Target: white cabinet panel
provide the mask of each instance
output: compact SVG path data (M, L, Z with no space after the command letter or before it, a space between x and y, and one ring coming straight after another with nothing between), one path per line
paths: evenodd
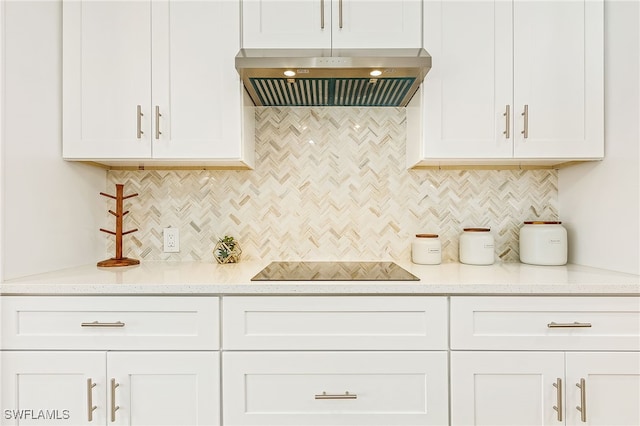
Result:
M331 48L331 0L305 0L301 1L281 0L244 0L242 7L243 36L242 43L243 48L312 48L316 49Z
M370 48L402 48L421 47L422 15L422 2L418 0L310 0L297 1L276 0L244 0L242 9L243 33L242 48L288 48L311 49Z
M175 349L207 349L214 350L219 348L219 299L215 297L186 298L182 297L121 297L99 296L57 297L14 296L3 298L2 344L4 349Z
M242 88L233 60L239 49L239 35L238 4L228 1L176 1L153 3L153 25L152 40L153 81L152 107L149 113L154 115L153 158L195 159L204 158L238 159L243 155L240 141ZM157 107L161 115L156 121L155 112Z
M407 166L494 164L552 165L574 160L601 159L604 154L604 73L604 24L603 1L596 0L544 2L526 1L435 1L424 2L424 47L434 57L433 66L421 88L407 109Z
M229 352L223 353L223 400L224 424L237 425L385 425L427 425L447 423L447 353L443 352Z
M552 408L557 401L557 389L553 385L557 379L564 377L564 354L555 352L542 353L530 352L505 352L501 353L483 352L451 352L451 425L503 425L507 426L553 425L557 424L558 413Z
M152 425L156 426L167 425L218 425L220 416L219 403L220 397L219 388L219 352L110 352L107 358L108 362L107 375L109 379L108 386L118 385L113 393L115 400L108 392L108 407L115 406L119 407L109 424L120 425ZM115 385L110 384L113 378Z
M65 1L63 7L64 14L63 37L64 41L63 58L63 108L63 157L68 158L124 157L131 158L148 158L151 154L151 115L148 109L151 99L151 3L142 1L120 2L92 1ZM137 105L144 109L140 122L140 135L137 126L138 120Z
M451 301L451 349L560 350L640 350L640 300L636 297L454 297Z
M188 1L176 0L153 2L149 0L122 1L64 0L63 5L63 75L63 158L73 160L87 160L115 166L174 165L195 165L252 167L254 159L254 110L247 101L233 61L240 46L240 3L230 1Z
M102 352L44 352L2 351L0 355L1 381L0 403L2 410L1 425L85 425L106 424L106 415L105 404L106 400L105 365L106 354ZM88 407L90 401L97 407L90 415ZM88 379L96 387L88 389Z
M566 353L566 372L567 424L578 425L590 425L609 426L622 425L631 426L640 424L640 411L637 406L640 399L640 352L596 352L592 353ZM582 407L583 403L580 392L584 392L586 408L583 422L581 414L575 407ZM576 386L582 378L585 382L583 391Z
M434 59L432 67L423 84L425 131L425 144L423 156L435 158L509 157L513 156L513 145L510 139L503 133L506 129L505 106L511 104L513 74L512 69L511 4L507 2L449 2L429 1L424 4L425 23L424 33L425 47Z
M360 0L334 0L332 8L332 23L333 27L332 42L332 48L392 48L396 47L417 48L421 47L422 21L421 17L422 9L422 1L412 0L372 0L368 1Z
M514 6L514 92L515 142L514 153L516 157L602 157L604 153L603 109L604 105L603 90L603 2L593 1L524 2L515 1ZM528 105L528 137L524 138L524 105Z
M290 349L343 350L356 349L385 350L447 349L447 301L445 297L314 297L224 297L223 302L223 348L228 349Z

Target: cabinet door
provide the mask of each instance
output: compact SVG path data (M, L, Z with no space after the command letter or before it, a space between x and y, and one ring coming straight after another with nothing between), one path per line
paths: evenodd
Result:
M598 158L604 155L603 110L603 1L583 1L532 2L514 2L514 76L515 156L521 158ZM528 108L527 138L523 133L525 125L524 108L526 104Z
M241 110L242 88L238 74L234 67L234 58L239 49L239 3L230 1L173 1L153 2L153 90L152 94L153 136L153 159L237 159L242 156L241 131Z
M107 357L107 376L109 389L107 403L109 410L109 424L120 425L219 425L219 352L110 352ZM119 407L114 412L113 407Z
M600 425L604 426L625 425L631 426L640 424L640 411L637 404L640 399L640 352L623 352L619 353L566 353L567 424L574 425ZM583 419L576 407L580 407L585 410ZM584 378L584 389L580 389L575 385L580 383ZM584 395L584 400L580 397Z
M349 48L417 48L422 47L422 2L418 0L375 0L371 1L355 0L333 0L332 11L332 49Z
M0 353L1 377L1 397L2 417L0 421L2 425L85 425L106 424L106 413L105 409L106 389L104 378L105 366L105 352L13 352L5 351ZM96 408L90 412L89 406Z
M507 425L511 426L522 425L558 425L558 413L553 407L558 405L558 390L553 384L564 377L564 354L557 352L540 353L530 352L451 352L451 425Z
M423 84L422 91L424 109L422 113L424 140L423 152L418 156L429 159L438 158L445 159L512 158L512 128L506 133L509 124L505 115L506 106L511 104L512 82L511 3L502 1L426 1L424 5L424 47L434 58L432 67Z
M331 49L331 0L303 0L299 1L283 0L243 0L242 5L242 48L302 48Z
M151 49L151 1L79 1L71 0L63 2L63 157L70 159L113 158L148 158L151 154Z

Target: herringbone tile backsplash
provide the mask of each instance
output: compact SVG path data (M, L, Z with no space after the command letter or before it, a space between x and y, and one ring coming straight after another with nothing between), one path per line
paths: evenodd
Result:
M443 244L443 261L458 261L458 237L464 227L490 227L496 240L496 254L504 261L518 261L518 233L523 220L557 220L557 172L552 170L518 171L473 170L469 171L405 170L405 110L389 108L258 108L256 115L256 168L251 171L109 171L107 191L112 193L115 183L125 183L125 193L139 192L140 196L124 201L130 214L125 217L125 230L136 226L140 231L124 237L124 256L147 260L191 260L214 261L212 251L218 236L231 235L238 239L243 249L243 259L292 260L409 260L411 242L416 233L438 233ZM162 228L179 227L181 252L162 253ZM114 255L114 240L107 235L107 254ZM113 217L105 213L105 225L112 225ZM108 201L104 211L112 207Z

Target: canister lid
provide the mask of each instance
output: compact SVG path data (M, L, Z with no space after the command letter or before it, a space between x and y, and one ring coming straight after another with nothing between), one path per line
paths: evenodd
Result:
M544 224L550 225L548 224L554 224L558 225L562 223L563 222L557 221L525 221L524 224L531 224L535 225Z
M419 238L437 238L440 236L437 234L416 234L416 237Z
M464 228L463 231L466 232L489 232L490 230L490 228Z

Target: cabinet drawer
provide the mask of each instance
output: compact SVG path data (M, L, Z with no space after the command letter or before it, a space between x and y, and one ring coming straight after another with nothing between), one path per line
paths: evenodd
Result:
M544 349L563 350L640 350L640 298L636 297L452 297L450 306L451 324L451 349L523 349L540 350Z
M2 343L4 349L198 349L214 350L219 348L219 299L215 297L114 297L110 296L76 297L7 296L2 298Z
M439 425L448 423L447 352L433 352L254 352L223 352L223 424L236 425L294 425L298 426L313 425Z
M322 350L389 349L396 350L447 349L447 301L445 297L303 297L268 297L233 297L223 298L223 349L292 349Z

